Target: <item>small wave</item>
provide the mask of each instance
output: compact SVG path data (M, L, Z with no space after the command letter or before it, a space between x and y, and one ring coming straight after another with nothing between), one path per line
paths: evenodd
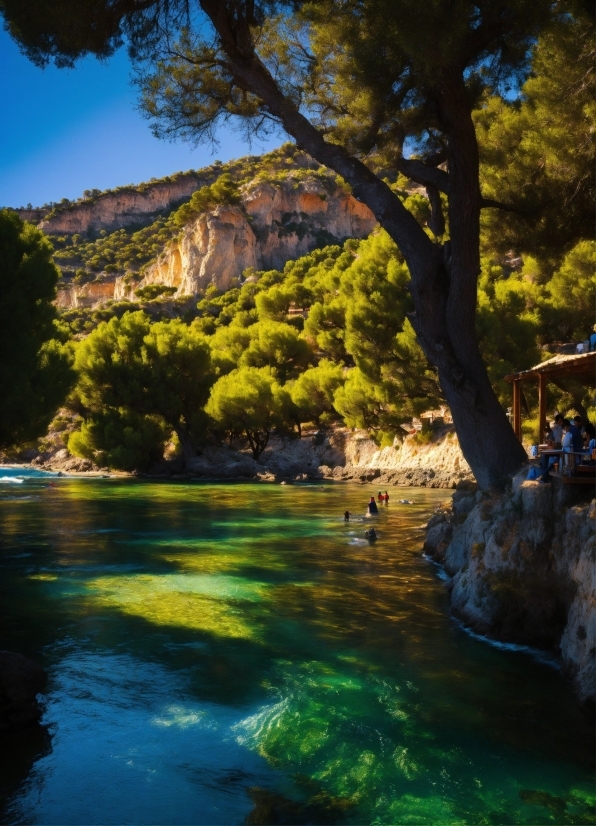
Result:
M452 618L453 622L459 626L466 634L477 640L485 643L500 650L522 653L527 654L537 661L558 670L560 669L560 663L555 657L547 652L530 646L506 642L492 639L475 632L470 628L465 626L463 622L455 618Z
M10 476L0 476L0 483L22 484L24 481L24 477Z

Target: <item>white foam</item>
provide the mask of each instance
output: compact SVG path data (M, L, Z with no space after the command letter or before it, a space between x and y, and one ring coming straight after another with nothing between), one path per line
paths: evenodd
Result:
M529 655L534 659L542 663L558 670L560 669L560 664L556 658L547 652L534 648L530 646L501 641L489 638L475 632L470 628L465 626L462 621L455 618L451 619L468 635L477 640L490 645L500 650L524 653Z
M24 481L24 477L0 476L0 483L18 484L22 484Z

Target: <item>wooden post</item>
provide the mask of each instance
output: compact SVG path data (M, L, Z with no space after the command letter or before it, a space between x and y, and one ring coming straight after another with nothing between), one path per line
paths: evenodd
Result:
M514 380L513 385L513 426L514 432L519 441L521 442L521 415L520 400L521 402L520 384L519 380Z
M546 377L540 373L538 377L539 379L539 438L539 443L541 443L543 439L546 426Z

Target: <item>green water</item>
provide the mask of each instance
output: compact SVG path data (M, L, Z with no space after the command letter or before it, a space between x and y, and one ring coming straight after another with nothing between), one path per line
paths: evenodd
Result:
M4 822L42 824L258 824L262 823L433 824L593 823L593 726L578 708L571 690L552 663L512 647L497 648L471 636L449 617L447 596L437 568L421 556L422 524L447 493L420 489L391 489L391 504L374 520L380 539L372 546L363 538L368 487L165 484L109 480L36 480L0 485L0 645L39 659L51 675L43 719L45 726L1 742L0 791ZM348 526L341 517L347 507L356 515Z

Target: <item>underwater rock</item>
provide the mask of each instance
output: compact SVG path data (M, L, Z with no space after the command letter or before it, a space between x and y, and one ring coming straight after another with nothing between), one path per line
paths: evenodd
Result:
M42 667L35 662L18 653L6 651L0 651L0 731L6 731L19 728L37 722L42 714L37 701L37 694L42 691L45 686L47 678L46 674Z

